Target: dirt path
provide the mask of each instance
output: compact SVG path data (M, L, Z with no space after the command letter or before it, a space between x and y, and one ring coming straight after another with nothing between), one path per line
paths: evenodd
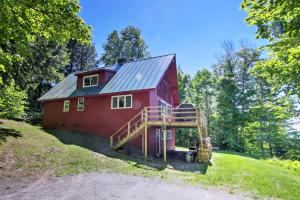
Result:
M132 176L116 174L102 173L85 173L78 175L43 179L32 183L25 188L19 190L11 194L3 194L0 189L0 199L7 200L11 199L38 200L42 199L44 200L61 199L65 200L70 199L83 199L87 200L94 199L98 200L103 199L107 200L112 199L123 199L127 200L138 199L136 200L145 199L153 200L158 199L178 200L185 199L193 199L210 200L215 199L220 200L224 199L228 200L230 199L234 200L249 199L238 195L229 194L224 191L222 191L207 189L201 187L187 186L179 184L172 184L163 182L158 179L154 179Z

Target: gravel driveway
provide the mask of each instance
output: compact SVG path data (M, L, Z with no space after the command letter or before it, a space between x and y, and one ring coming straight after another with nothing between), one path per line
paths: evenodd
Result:
M189 186L178 184L165 183L158 179L147 178L125 175L105 173L84 173L78 175L41 179L30 184L25 188L19 190L11 194L4 194L0 192L0 199L8 200L9 199L44 200L61 199L65 200L70 199L83 199L88 200L93 199L97 200L104 199L102 200L117 199L134 200L147 199L152 200L159 199L176 200L189 199L193 200L197 199L206 200L217 199L215 200L230 199L234 200L249 199L238 195L233 195L223 191L208 189L197 186Z

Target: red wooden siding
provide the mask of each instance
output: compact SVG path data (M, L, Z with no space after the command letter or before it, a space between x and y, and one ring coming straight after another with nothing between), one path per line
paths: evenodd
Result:
M159 99L169 102L174 107L179 104L176 64L174 61L167 71L157 88L145 90L98 95L99 96L88 96L84 97L84 111L77 111L77 98L68 99L70 102L70 108L69 112L63 112L63 108L64 100L56 100L44 102L43 128L61 129L96 135L107 139L117 130L126 123L146 106L158 106ZM133 108L119 109L111 109L111 96L119 95L123 95L126 94L133 94ZM108 71L98 71L78 75L77 84L77 88L82 88L83 80L83 76L86 75L99 74L99 86L103 85L109 81L114 74L114 72ZM156 136L155 129L160 127L150 127L148 131L148 152L151 154L155 154L156 146ZM170 150L175 148L175 132L172 128L172 139L167 141L167 149ZM130 145L141 148L142 144L141 136L134 141ZM167 84L166 88L163 84Z

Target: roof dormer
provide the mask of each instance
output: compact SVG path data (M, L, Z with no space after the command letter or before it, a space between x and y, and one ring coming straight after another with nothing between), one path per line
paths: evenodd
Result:
M112 70L108 70L98 69L100 68L92 70L91 70L83 72L80 72L76 74L77 78L77 89L95 87L103 87L112 77L115 73L116 72Z

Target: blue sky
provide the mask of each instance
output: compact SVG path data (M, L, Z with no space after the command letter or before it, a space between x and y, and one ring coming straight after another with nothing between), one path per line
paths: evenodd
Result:
M209 68L216 62L216 58L221 52L221 43L225 40L231 40L237 44L241 40L245 40L255 47L259 47L264 44L263 41L255 39L255 27L248 26L244 21L246 14L244 11L239 9L240 0L225 0L227 1L214 0L205 1L195 0L112 0L106 1L102 0L80 0L81 10L80 16L92 27L93 40L97 49L98 55L103 54L102 46L108 34L114 30L120 30L128 25L132 25L141 29L142 36L148 45L152 56L155 56L172 53L176 53L177 63L185 72L192 74L203 68Z

